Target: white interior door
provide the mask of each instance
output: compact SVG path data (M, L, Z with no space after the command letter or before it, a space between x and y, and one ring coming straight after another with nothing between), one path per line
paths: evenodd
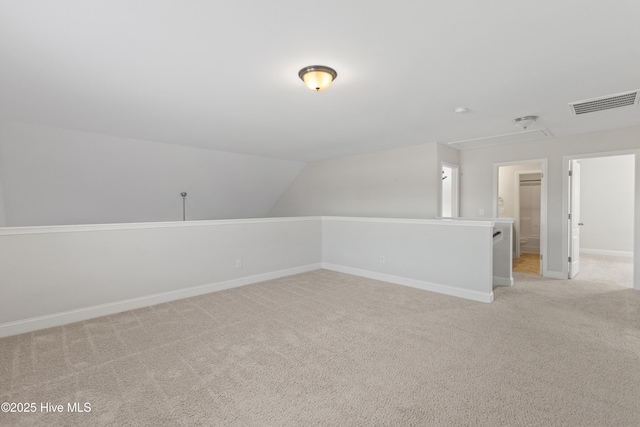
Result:
M442 217L458 217L459 213L459 168L457 165L453 165L442 162L442 180L441 203L441 211L440 213Z
M570 239L569 278L574 278L579 272L580 233L580 163L573 159L570 163L570 174L569 178L570 188L569 225L571 230Z

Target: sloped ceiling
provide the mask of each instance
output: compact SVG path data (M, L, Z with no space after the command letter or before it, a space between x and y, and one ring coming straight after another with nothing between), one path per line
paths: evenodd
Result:
M0 0L0 118L112 135L295 160L311 161L422 143L466 140L517 131L511 120L522 115L539 115L538 128L548 128L555 137L640 124L639 105L575 117L571 114L567 103L640 88L640 1L611 0L606 2L563 0L425 2L258 0L235 1L87 0ZM308 90L296 75L301 67L317 64L333 67L339 74L331 88L319 94ZM456 116L452 111L463 105L470 112Z

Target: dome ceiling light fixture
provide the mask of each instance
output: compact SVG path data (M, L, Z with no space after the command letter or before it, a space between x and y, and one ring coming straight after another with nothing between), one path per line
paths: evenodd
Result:
M532 124L538 120L540 116L535 116L531 115L533 116L526 116L517 118L512 120L514 124L521 127L525 130Z
M330 67L319 65L311 65L313 66L308 66L301 69L298 74L308 88L317 92L327 89L337 76L337 72Z

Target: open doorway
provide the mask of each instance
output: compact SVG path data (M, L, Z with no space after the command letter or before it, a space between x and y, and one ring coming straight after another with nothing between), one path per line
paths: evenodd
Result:
M459 217L459 166L442 162L441 165L441 195L441 208L440 217Z
M545 275L546 233L546 173L547 163L546 159L495 164L495 188L494 218L514 218L513 241L513 272L541 275Z
M624 287L633 287L634 234L635 154L624 154L593 157L570 158L568 165L568 213L567 217L568 239L568 277L583 280L613 282Z
M534 255L540 255L540 233L541 211L541 190L542 174L541 170L533 170L525 172L516 172L516 193L515 202L517 211L516 215L519 231L519 243L517 247L516 257L522 257L523 254ZM538 270L535 274L542 274Z

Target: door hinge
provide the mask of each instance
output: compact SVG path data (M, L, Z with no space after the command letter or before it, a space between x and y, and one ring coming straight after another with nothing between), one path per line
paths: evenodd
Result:
M572 262L572 258L570 257L568 257L568 262L571 263Z
M571 213L568 214L568 219L571 220Z
M569 172L569 176L572 176L572 172L571 169Z
M543 259L543 255L541 253L540 258L541 261Z

